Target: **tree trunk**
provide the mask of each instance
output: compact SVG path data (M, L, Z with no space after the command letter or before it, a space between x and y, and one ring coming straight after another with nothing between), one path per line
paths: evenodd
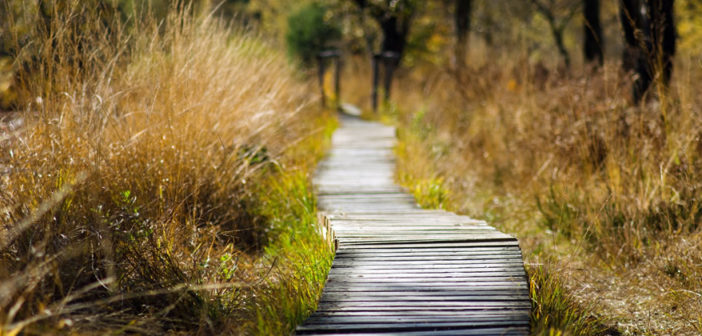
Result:
M570 55L568 51L565 46L564 39L563 40L564 27L558 28L552 26L552 32L558 51L562 58L566 69L570 69L570 65L571 63L570 59Z
M632 91L632 98L635 103L639 103L650 86L653 76L651 65L649 61L651 53L650 28L645 18L642 14L642 3L638 0L620 0L620 18L623 28L626 45L623 55L623 67L625 71L634 71L637 75L634 81Z
M584 0L584 37L584 56L586 61L590 63L597 61L597 64L601 66L604 60L603 49L603 39L600 15L600 0Z
M559 22L552 8L538 0L531 0L531 2L536 8L539 13L543 15L549 25L555 43L558 51L565 64L566 69L570 69L570 56L568 51L565 46L563 38L564 31L568 22L574 13L574 11L564 19Z
M403 54L406 44L408 29L403 29L398 23L398 18L395 16L391 16L378 20L383 34L383 40L381 46L381 53L388 52L393 52L399 54L398 63Z
M389 95L394 72L399 66L405 50L408 35L416 4L412 1L408 0L399 0L395 1L395 9L388 7L390 2L385 6L365 0L353 0L361 10L367 10L379 25L382 32L382 39L380 57L374 60L374 89L373 97L377 97L376 87L378 72L377 73L378 62L383 61L385 73L385 93L386 99Z
M624 34L625 45L622 56L622 65L625 71L632 71L636 69L640 56L642 39L640 39L642 26L643 26L643 18L641 14L641 5L639 0L620 0L620 4L619 8L620 20Z
M642 3L637 0L620 0L620 17L625 35L626 48L623 57L624 70L635 70L637 74L633 89L633 98L635 102L639 103L648 90L654 78L660 78L659 84L667 88L671 77L673 69L673 59L676 49L676 31L674 19L674 0L645 0L646 17L642 13Z
M471 22L472 0L455 0L455 11L454 15L456 34L456 44L454 52L455 62L457 68L464 68L466 64L466 56Z
M673 68L673 58L676 51L676 31L674 19L674 0L648 0L650 27L652 47L650 62L656 74L660 74L660 83L665 86L669 84Z
M397 16L393 15L378 20L383 34L383 40L381 46L381 55L383 55L384 73L384 78L385 100L389 99L393 79L395 70L399 67L406 45L409 28L409 19L400 20Z

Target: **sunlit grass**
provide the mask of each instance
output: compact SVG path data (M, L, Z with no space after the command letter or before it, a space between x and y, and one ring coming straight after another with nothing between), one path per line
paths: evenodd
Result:
M251 33L231 28L212 18L191 16L188 8L172 8L165 22L146 17L133 21L129 27L96 18L100 14L82 6L69 6L55 15L52 29L25 51L40 53L42 57L28 58L17 87L25 127L2 136L0 159L0 298L0 334L21 332L38 335L61 329L93 333L105 331L154 334L179 331L194 334L237 333L267 325L279 331L288 330L311 309L329 266L329 249L315 227L315 202L307 184L307 175L321 154L333 124L331 116L309 105L310 88L290 67L283 56Z

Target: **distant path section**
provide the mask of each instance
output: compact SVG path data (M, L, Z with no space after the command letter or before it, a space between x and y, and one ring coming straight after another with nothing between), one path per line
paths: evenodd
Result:
M334 262L317 309L295 332L300 335L528 335L530 303L527 280L520 250L516 239L495 229L484 222L441 210L424 210L418 207L413 197L395 184L393 179L395 128L346 116L342 116L341 125L333 137L331 150L326 159L320 163L315 180L322 219L333 233L337 248Z

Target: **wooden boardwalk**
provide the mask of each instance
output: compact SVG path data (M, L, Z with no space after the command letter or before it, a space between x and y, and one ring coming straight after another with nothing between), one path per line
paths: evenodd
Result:
M315 181L319 196L319 205L324 220L331 228L338 245L334 262L317 309L295 332L300 335L528 335L530 302L527 282L520 249L515 238L500 232L481 221L439 210L423 210L417 206L414 199L393 182L394 161L392 148L395 141L394 128L343 116L341 126L333 136L332 148L327 158L320 164Z

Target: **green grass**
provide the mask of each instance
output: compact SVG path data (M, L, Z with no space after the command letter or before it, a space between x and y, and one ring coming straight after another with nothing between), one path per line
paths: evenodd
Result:
M266 285L257 299L251 302L256 313L256 322L254 333L262 335L281 335L289 333L310 314L314 311L333 259L333 247L328 244L317 222L315 198L309 187L309 182L305 175L298 173L281 176L265 184L268 191L260 203L264 214L273 218L273 230L278 231L276 240L265 249L266 259L270 262L271 274L266 280Z
M534 267L527 267L529 278L530 296L532 300L532 309L530 319L531 335L557 336L564 335L619 335L616 330L606 327L604 321L590 313L593 309L575 301L564 286L559 277L553 275L551 271L541 265Z
M298 164L299 170L288 172L281 172L269 178L256 189L257 214L270 219L272 234L275 238L265 249L264 260L271 271L255 298L248 303L249 309L255 313L254 324L248 324L245 329L247 334L272 335L289 334L300 323L315 310L333 260L334 250L318 222L316 203L316 197L312 191L309 177L317 162L324 154L332 134L337 125L334 118L328 117L319 121L319 134L308 138L290 149L290 158L309 158Z

